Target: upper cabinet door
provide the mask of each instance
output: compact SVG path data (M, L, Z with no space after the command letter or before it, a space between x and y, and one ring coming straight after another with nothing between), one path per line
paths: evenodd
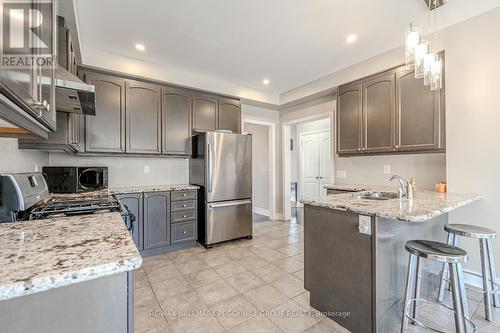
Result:
M198 131L208 131L217 129L218 121L217 117L218 111L218 100L214 97L203 95L194 95L193 100L193 130Z
M184 155L191 155L191 122L192 100L192 95L189 91L168 87L164 87L162 90L162 109L163 153L167 154Z
M230 99L224 98L220 98L219 101L218 124L218 130L228 130L234 133L241 133L241 105L239 100Z
M126 81L126 102L127 146L127 153L160 154L161 150L161 90L159 86L130 80Z
M337 154L348 154L359 153L361 150L361 129L362 107L362 87L359 83L340 88L337 101Z
M396 150L412 151L425 150L433 150L445 148L441 146L441 126L444 131L444 110L440 108L444 103L444 88L436 92L430 90L430 86L425 86L422 79L415 79L413 70L400 70L396 75Z
M386 74L363 82L362 86L363 90L363 111L362 152L385 152L394 150L395 93L395 75L392 73L388 75Z
M94 152L125 153L125 81L126 80L108 75L93 73L85 73L85 81L90 84L95 86L96 116L86 116L86 152Z

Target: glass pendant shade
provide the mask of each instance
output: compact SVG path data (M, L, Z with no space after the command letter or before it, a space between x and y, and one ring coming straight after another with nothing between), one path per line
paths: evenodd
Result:
M413 69L415 64L414 59L415 61L415 52L420 40L420 31L418 27L414 27L412 23L410 23L409 28L405 35L405 46L406 64L406 68Z
M428 41L422 40L421 40L419 44L417 46L415 50L415 60L414 58L415 66L415 78L423 78L424 76L424 61L425 57L428 53L429 48L429 44Z
M435 61L437 60L436 54L434 52L430 52L425 55L423 63L424 71L424 85L431 85L431 84L433 77L433 73Z
M442 89L442 74L443 68L442 63L442 59L438 59L437 57L433 64L432 69L432 71L431 90L434 91Z

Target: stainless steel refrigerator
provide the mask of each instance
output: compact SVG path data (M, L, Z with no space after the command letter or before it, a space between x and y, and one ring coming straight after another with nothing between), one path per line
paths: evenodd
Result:
M190 184L201 186L198 195L199 206L198 219L198 242L209 248L217 243L245 237L252 238L252 139L251 135L234 134L225 132L209 131L192 136L193 153L190 163Z

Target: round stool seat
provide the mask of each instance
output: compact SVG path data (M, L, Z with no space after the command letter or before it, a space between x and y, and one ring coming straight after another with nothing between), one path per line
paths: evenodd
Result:
M459 263L467 261L467 252L460 248L455 246L440 242L424 240L413 240L407 242L405 246L406 250L411 253L417 256L436 261L450 263Z
M486 239L496 238L496 232L493 230L484 227L472 225L462 224L448 224L443 227L447 232L458 235L471 238Z

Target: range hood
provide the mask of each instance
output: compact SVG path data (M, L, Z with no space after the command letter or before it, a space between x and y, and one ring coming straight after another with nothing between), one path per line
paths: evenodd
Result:
M95 115L95 87L84 82L59 65L57 66L56 73L56 111L82 114L89 115Z

